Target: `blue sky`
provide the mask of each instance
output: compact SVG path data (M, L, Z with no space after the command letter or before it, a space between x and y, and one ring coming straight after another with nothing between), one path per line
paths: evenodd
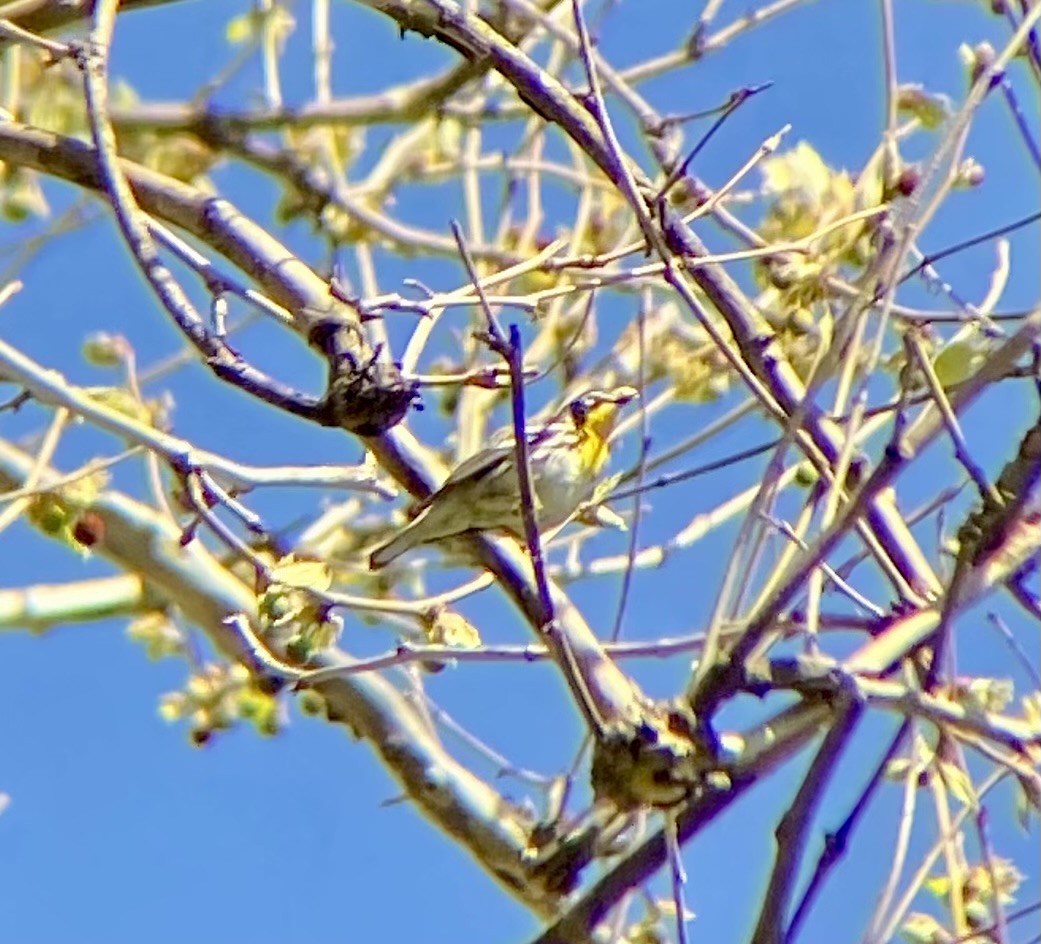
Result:
M189 748L183 728L164 724L156 710L159 696L184 684L183 662L150 663L126 637L124 620L56 628L40 638L5 631L0 646L7 670L0 692L0 788L12 801L0 819L0 937L18 944L219 941L516 941L535 932L530 916L406 804L367 746L291 709L291 726L273 741L237 730L203 751ZM831 165L860 167L877 140L882 121L878 4L859 0L821 0L748 34L691 68L648 84L646 94L662 112L710 109L741 85L774 84L739 111L699 160L698 175L717 186L767 137L790 121L789 144L810 140ZM179 339L144 289L107 216L63 238L20 273L27 289L2 312L3 338L83 385L112 382L79 355L83 336L98 329L124 333L145 367L179 348ZM520 765L550 773L569 763L582 732L556 673L547 666L468 665L427 679L432 698ZM753 917L745 910L768 876L774 824L796 787L809 755L758 789L690 845L685 856L696 940L744 940ZM361 451L341 433L307 428L224 388L198 366L171 377L177 433L244 462L320 462L356 462ZM117 29L114 71L130 80L145 101L189 95L229 57L222 25L244 7L223 2L176 5L123 17ZM987 170L987 187L953 197L921 244L930 251L1020 217L1039 206L1038 175L998 100L983 108L968 149ZM899 78L959 99L965 86L956 46L989 38L999 46L1006 30L977 3L913 1L896 4ZM627 639L677 635L700 629L712 606L714 587L736 532L724 529L657 572L636 579L624 626ZM370 12L334 5L335 93L364 93L420 74L452 56ZM859 932L891 856L898 790L886 790L802 938L809 943L850 939ZM600 46L613 62L628 63L673 48L694 21L699 4L627 0L607 21ZM0 538L0 587L78 579L110 572L104 562L77 558L16 525ZM966 435L992 475L1004 458L994 450L1018 437L1036 408L1018 386L989 396L966 419ZM643 537L649 542L668 534L673 512L686 518L715 505L763 473L754 463L652 499ZM868 720L817 820L810 849L844 816L892 730L892 718ZM1012 792L1002 786L991 804L992 844L1028 874L1019 903L1038 899L1037 830L1025 835L1012 823ZM290 382L317 392L322 380L310 358L286 351L284 338L269 329L248 334L249 354ZM981 619L959 639L959 657L977 673L1016 676L1019 669ZM1013 273L1003 308L1037 303L1037 224L1013 236ZM262 223L272 222L273 188L254 175L221 170L213 178L231 200ZM444 263L423 264L377 252L381 285L388 292L416 273L442 288L457 284L459 269ZM285 75L287 101L304 101L310 91L307 4L301 4ZM983 296L994 258L990 245L960 255L944 273L971 299ZM621 581L613 576L574 588L574 598L594 626L613 620ZM497 600L481 597L470 611L483 626L496 613L487 642L526 642L523 625ZM653 696L669 695L684 683L687 661L627 666ZM676 407L653 433L663 441L720 414L728 404ZM257 506L274 521L289 521L314 503L311 495L258 499ZM356 652L380 651L391 640L348 619L344 645ZM931 494L929 466L901 482L901 507L912 508ZM417 221L444 231L459 208L446 197L431 199ZM42 413L0 416L0 435L13 439L39 427ZM241 104L260 83L253 63L217 99ZM96 442L76 433L58 454L66 469L88 457ZM305 258L318 258L315 240L297 224L277 234ZM1037 93L1020 69L1017 87L1037 140ZM735 451L769 437L766 426L750 424L724 444ZM1038 647L1015 609L995 600L1034 655ZM45 224L0 228L1 251ZM145 494L141 475L121 470L114 481L137 495ZM79 196L53 186L47 193L56 212ZM412 421L422 435L438 435L436 416ZM927 823L911 846L919 855L932 841ZM949 448L935 447L928 460L947 470ZM740 14L746 4L724 4L718 25ZM507 778L505 792L520 800L530 787ZM625 551L624 536L606 538L613 553ZM736 716L751 719L758 709L742 705Z

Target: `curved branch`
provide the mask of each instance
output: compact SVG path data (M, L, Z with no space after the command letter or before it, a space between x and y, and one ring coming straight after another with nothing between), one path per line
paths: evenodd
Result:
M197 322L178 324L218 377L280 408L318 423L371 435L400 420L413 397L412 386L401 383L397 369L377 361L362 332L358 312L332 295L329 284L267 231L228 201L122 158L117 162L141 210L196 236L256 282L270 298L291 312L298 332L330 366L329 394L320 399L304 395L251 367ZM106 183L99 169L97 151L81 141L11 122L0 125L0 159L102 194Z
M643 172L623 154L619 162L593 116L563 85L477 15L466 13L452 0L362 0L368 6L394 19L401 28L440 40L470 60L488 59L533 111L568 135L624 194L628 193L627 178L631 177L648 206L632 208L645 223L656 192ZM708 250L675 209L666 204L660 207L661 220L648 235L653 237L652 246L668 264L672 282L713 337L719 334L689 291L683 291L690 279L701 289L724 318L741 353L742 365L767 389L787 417L800 416L813 447L806 452L822 474L828 475L842 454L843 432L805 397L805 389L768 324L721 265L703 264L685 272L682 259L707 257ZM932 595L940 591L939 582L890 498L878 497L870 503L866 518L908 587L916 594ZM729 350L724 340L721 352Z
M64 29L89 18L94 6L93 0L14 0L0 6L0 17L8 20L31 33L45 34ZM129 12L173 3L181 0L121 0L119 12ZM6 44L0 39L0 50Z
M559 891L545 888L529 857L530 817L449 755L412 703L396 688L376 673L328 679L313 686L325 700L328 719L369 742L410 799L439 829L457 839L480 864L513 894L544 915L553 912ZM148 507L114 491L103 491L88 507L103 523L93 550L114 563L123 573L140 575L147 592L180 609L188 620L201 627L221 652L230 659L251 664L254 656L243 646L242 636L227 624L228 617L256 618L256 593L230 573L196 541L184 547L180 528ZM35 458L0 439L0 490L20 489L35 464ZM45 489L58 475L48 468L41 475L38 486Z
M357 312L330 295L328 284L264 229L229 203L124 159L120 164L142 209L193 234L258 282L267 294L290 311L305 330L310 326L312 338L326 323L358 325ZM637 685L604 653L593 631L558 585L550 588L561 633L549 640L557 665L576 668L583 676L602 718L642 719L645 700ZM22 165L91 190L102 190L94 149L76 140L12 123L0 125L0 160ZM415 497L426 497L446 472L409 432L398 428L382 435L362 437L383 468ZM507 541L479 535L473 538L476 557L491 572L535 630L541 627L542 611L530 564L522 549ZM312 418L338 426L327 413Z

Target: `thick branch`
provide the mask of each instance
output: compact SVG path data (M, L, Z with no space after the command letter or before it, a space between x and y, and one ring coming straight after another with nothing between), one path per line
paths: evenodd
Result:
M454 759L446 751L412 703L377 673L324 680L313 687L325 699L328 718L369 742L412 801L438 828L460 841L481 865L526 904L544 914L553 911L558 891L547 891L541 884L527 855L530 825L527 816ZM201 627L227 658L252 664L253 656L243 649L242 637L225 623L226 618L239 614L254 619L257 600L254 592L225 569L197 541L183 547L181 529L145 506L113 491L105 491L88 508L101 519L103 529L93 550L113 562L124 573L140 575L150 593L158 594L169 605L176 605L188 620ZM0 491L21 488L34 464L33 457L0 440ZM47 469L38 484L44 489L58 474Z
M562 84L478 16L466 13L452 0L365 0L365 4L393 18L401 28L436 38L472 61L488 59L528 105L546 121L559 125L625 195L627 177L631 174L648 203L656 193L643 172L629 162L620 167L595 119ZM842 453L843 437L841 430L805 399L805 388L769 326L721 265L702 264L684 273L681 260L709 256L708 250L672 207L662 207L662 221L655 248L665 260L677 264L678 279L691 279L706 294L728 324L745 364L767 388L787 415L803 414L806 432L825 460L821 473L828 474ZM918 594L933 595L939 591L939 581L899 515L891 498L878 497L870 503L866 518L909 587ZM821 462L810 449L809 458Z
M411 386L401 384L396 370L378 361L364 339L357 312L333 296L326 281L264 229L227 201L126 160L117 162L141 209L196 236L260 285L267 295L292 313L297 330L330 365L329 395L321 399L309 398L252 369L231 353L211 348L198 329L185 331L218 376L284 409L324 425L339 426L369 436L399 421L413 398ZM84 142L13 123L0 124L0 161L35 170L95 192L105 192L96 151Z

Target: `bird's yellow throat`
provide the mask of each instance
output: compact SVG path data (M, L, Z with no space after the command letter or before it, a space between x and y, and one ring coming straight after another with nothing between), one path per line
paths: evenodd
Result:
M608 438L614 427L619 407L614 403L601 403L591 408L583 423L577 431L579 439L578 446L582 467L595 475L599 473L609 457Z

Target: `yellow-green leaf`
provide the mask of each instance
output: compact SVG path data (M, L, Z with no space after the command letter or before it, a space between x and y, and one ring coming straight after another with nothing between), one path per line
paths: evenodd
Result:
M97 332L88 336L83 342L82 353L85 360L95 366L108 368L121 366L129 349L128 342L122 336L104 332Z
M481 644L480 636L476 627L460 614L451 610L441 609L424 626L425 634L429 642L434 645L441 645L467 649L478 648Z
M246 13L233 18L228 22L225 32L226 39L230 44L237 45L245 43L251 40L255 34L256 20L254 13Z
M952 935L933 916L922 913L911 913L901 927L900 932L903 937L912 944L944 944L952 939Z
M971 780L967 773L958 765L945 761L939 761L937 766L944 783L952 796L971 809L975 809L978 804L978 798Z
M906 84L898 89L897 106L900 115L917 118L924 128L931 130L940 126L951 117L951 107L949 99L945 95L927 92L923 86L916 84Z
M1015 795L1015 810L1017 821L1025 831L1030 829L1031 821L1041 813L1041 783L1036 775L1017 775L1017 785Z
M328 563L321 561L298 559L293 555L289 555L271 569L270 578L272 582L295 588L323 592L330 588L332 581L332 574Z
M951 885L951 881L949 877L944 875L927 878L923 884L925 889L937 898L946 898L950 893Z
M949 388L968 379L976 373L982 365L986 357L986 352L981 348L978 338L972 337L953 342L945 347L933 361L933 368L942 387Z

